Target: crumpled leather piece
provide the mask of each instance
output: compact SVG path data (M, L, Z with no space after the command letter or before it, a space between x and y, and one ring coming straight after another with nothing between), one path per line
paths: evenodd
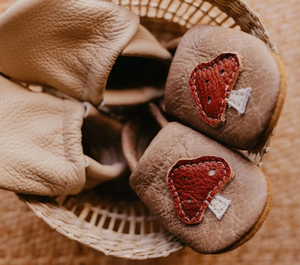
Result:
M137 31L135 34L123 51L121 55L124 56L129 56L138 57L149 58L157 60L166 61L166 62L171 61L172 57L170 53L167 49L162 46L158 41L146 28L141 25L140 24Z
M166 111L181 122L214 139L226 145L239 149L252 149L258 144L272 117L280 91L280 75L277 63L266 45L259 39L246 33L222 27L203 25L197 25L188 31L181 40L176 52L170 69L166 86L165 99L165 103ZM228 52L237 53L243 57L244 69L236 83L234 90L237 91L242 88L250 87L252 90L245 113L241 116L234 108L227 108L226 113L226 122L221 126L214 128L207 124L199 117L198 110L190 93L189 88L189 81L190 75L193 70L198 64L213 61L219 54Z
M81 127L83 122L84 108L82 104L66 100L59 99L47 94L32 92L20 85L0 76L0 103L1 107L0 130L1 131L0 140L1 145L0 152L0 188L20 193L51 196L63 194L74 194L80 191L85 183L85 161L82 148L81 139Z
M97 106L101 103L109 74L117 58L137 31L140 19L126 8L107 1L93 0L20 0L5 12L0 18L0 48L1 52L0 71L6 75L23 82L47 85L58 89L71 96L84 101L89 101Z
M189 83L190 92L197 106L199 114L203 121L213 127L216 127L223 124L225 120L225 112L229 96L232 89L233 89L239 74L243 67L241 56L231 53L225 53L220 55L212 61L207 63L202 63L195 67L190 76Z
M141 199L157 217L160 222L172 233L188 246L194 250L201 253L216 253L224 251L229 247L241 241L253 227L260 218L267 204L269 195L268 188L269 188L267 179L260 169L247 159L209 138L187 127L173 121L161 130L148 147L130 178L130 185ZM189 159L206 155L220 157L227 161L235 175L233 179L226 186L220 194L224 198L231 200L231 204L223 218L219 221L213 213L207 209L204 214L202 222L194 225L187 225L182 222L175 211L172 195L168 187L167 179L169 171L178 160L183 159Z
M168 185L169 189L172 194L175 207L177 214L185 224L195 224L201 222L206 209L212 200L225 186L233 176L233 172L227 162L223 158L212 156L202 156L195 159L181 159L174 165L168 174Z

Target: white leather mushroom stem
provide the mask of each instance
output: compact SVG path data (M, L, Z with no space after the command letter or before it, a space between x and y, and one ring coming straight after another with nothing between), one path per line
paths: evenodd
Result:
M231 203L231 201L226 199L227 198L222 197L221 195L217 194L212 200L208 207L215 215L218 220L221 220L223 216L224 216L227 210Z
M240 115L241 115L245 113L248 100L249 100L250 94L252 90L250 87L248 87L244 89L234 90L231 91L230 94L228 101L228 106L231 107L232 107L237 110Z

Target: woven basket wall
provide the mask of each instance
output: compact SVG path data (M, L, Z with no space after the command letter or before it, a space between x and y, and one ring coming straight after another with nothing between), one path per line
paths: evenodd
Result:
M165 231L141 202L129 193L127 202L120 198L106 196L97 196L98 191L92 191L75 196L61 197L55 201L44 198L22 197L34 212L52 227L62 234L94 248L108 255L136 259L166 256L182 248L182 244ZM163 42L183 34L186 29L197 23L214 24L245 31L262 39L270 49L276 52L276 49L271 42L268 35L263 28L257 16L242 1L212 1L208 2L196 1L163 1L123 1L119 4L124 5L143 17L142 22L155 33L158 38ZM250 154L258 164L265 149L260 154ZM165 21L173 21L166 25Z

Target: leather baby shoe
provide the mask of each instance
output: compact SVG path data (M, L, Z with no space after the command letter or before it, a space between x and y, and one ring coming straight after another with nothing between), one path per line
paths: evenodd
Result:
M97 107L101 104L105 90L104 100L106 105L125 105L143 103L153 98L162 96L168 71L169 64L172 56L166 49L162 47L149 31L139 24L139 17L125 8L108 1L94 0L81 1L75 0L20 0L5 12L0 19L0 47L1 51L0 72L16 80L27 83L45 85L55 88L68 95L83 101L88 101Z
M224 144L237 149L260 149L265 145L277 122L284 102L286 86L286 79L283 66L278 56L271 52L265 44L257 38L243 32L216 26L198 25L188 31L179 42L179 39L168 45L171 51L179 43L170 70L166 86L165 99L165 108L168 113L183 123L208 136Z
M91 104L74 102L69 100L63 100L47 94L31 92L26 88L0 75L0 101L2 108L0 126L1 133L0 168L0 188L20 193L51 196L63 194L75 194L82 189L86 181L86 176L96 178L102 181L119 176L127 168L123 158L112 158L112 146L108 143L119 141L120 147L120 139L121 125L101 115ZM103 127L107 128L104 133ZM107 152L111 155L106 156Z
M270 182L263 172L249 160L211 139L190 128L175 122L168 123L159 121L163 127L152 141L140 159L137 155L137 143L141 134L136 128L141 128L141 125L126 124L122 133L122 143L124 154L133 171L130 180L130 185L140 198L157 217L163 226L188 246L200 253L220 253L234 249L247 241L258 231L270 210L272 198L272 190Z

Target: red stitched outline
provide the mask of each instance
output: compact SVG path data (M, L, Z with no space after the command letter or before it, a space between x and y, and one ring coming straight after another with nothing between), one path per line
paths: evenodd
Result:
M209 67L202 69L197 69L194 73L194 80L193 78L194 84L194 88L195 92L197 95L197 99L201 108L201 109L203 113L207 118L208 119L215 120L219 120L220 118L221 113L224 108L223 105L224 100L230 96L228 95L227 94L227 90L232 79L238 67L237 62L236 64L236 59L232 56L231 56L227 58L224 58L213 65ZM225 91L225 97L222 102L222 106L220 108L219 115L218 113L218 118L214 119L207 116L207 115L204 111L200 102L199 97L197 90L195 79L196 79L196 73L200 71L206 70L213 67L219 63L224 61L225 60L230 59L233 58L235 62L236 66L234 71L231 76L226 86Z
M195 216L190 219L184 212L182 208L182 206L180 202L179 203L182 213L186 216L185 217L191 221L197 216L202 209L204 203L207 202L207 198L209 197L214 198L210 196L211 192L213 192L217 187L224 179L227 176L225 175L218 183L213 190L211 190L202 204L199 211L195 214ZM220 163L224 167L224 171L226 175L227 174L226 169L223 163L221 162L212 161L208 161L206 162L202 162L189 165L183 165L177 168L172 172L171 177L173 177L173 175L176 171L177 170L182 167L190 167L194 165L204 164L209 163ZM178 200L180 201L180 198L178 194L174 185L173 186L175 192L178 196ZM171 178L171 180L173 184L173 180Z
M207 123L212 126L216 126L221 119L221 115L224 111L226 107L227 101L224 105L224 101L229 98L229 94L227 90L231 81L233 77L240 65L237 54L231 53L223 53L210 62L206 63L202 63L195 67L190 76L189 83L190 87L190 91L195 101L196 101L196 99L199 104L196 104L198 110L200 115L206 123ZM225 96L222 102L218 116L216 119L208 117L206 113L204 111L200 101L200 98L197 91L196 80L196 73L200 71L206 70L213 67L226 59L230 59L233 58L235 62L236 66L226 86L225 91ZM216 123L211 124L206 120L212 121L216 121ZM200 68L204 65L208 67L202 69ZM196 96L196 98L193 93L192 89L194 89ZM207 66L207 65L214 63L212 62L216 62L213 65ZM205 116L206 117L202 117L201 112ZM223 58L220 60L218 59ZM230 57L225 57L228 56Z
M181 212L184 217L181 217L178 213L176 207L176 203L173 199L175 205L175 209L177 213L183 222L187 224L195 224L201 222L204 212L213 198L223 187L230 179L231 175L231 169L227 162L223 159L219 157L211 156L203 156L196 159L188 160L180 160L174 165L169 173L168 181L168 185L170 190L172 194L172 197L178 200L178 204ZM181 167L187 167L206 163L221 163L224 168L225 176L216 185L213 190L210 191L204 201L200 207L199 211L191 219L187 216L182 208L181 201L178 193L177 192L172 178L174 173ZM204 159L210 159L212 160L198 162L198 161ZM189 162L189 165L184 163ZM192 220L196 218L195 222ZM173 195L176 194L177 198ZM210 199L208 202L208 197ZM178 164L180 164L178 168Z

